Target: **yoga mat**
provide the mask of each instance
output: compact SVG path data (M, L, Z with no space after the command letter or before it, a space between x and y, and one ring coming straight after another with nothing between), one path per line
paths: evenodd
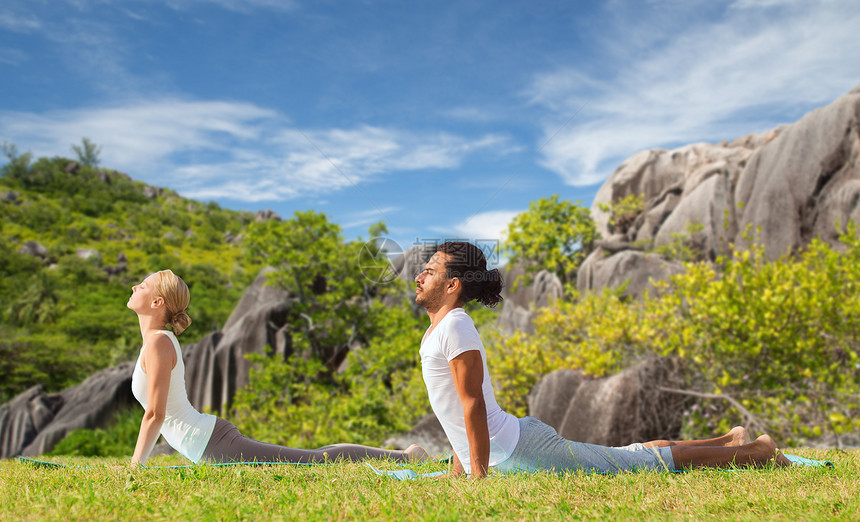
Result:
M202 464L175 465L169 466L140 466L149 469L178 469L191 468L203 466L221 467L238 466L266 466L283 465L306 466L331 465L326 463L307 463L285 462L278 461L274 462L258 462L253 462L208 463ZM84 469L96 467L94 466L81 466L77 465L71 466L63 464L43 461L22 457L18 457L19 460L37 467Z
M788 454L783 455L790 460L794 464L803 466L816 467L826 467L833 468L834 464L830 461L826 461L816 460Z
M268 466L283 465L306 466L331 465L323 463L266 462L234 462L229 463L177 465L171 466L143 466L150 469L181 469L199 466L227 467L232 466ZM400 481L431 478L443 475L448 472L442 471L420 474L410 469L392 470L379 470L369 463L365 464L377 474L393 478ZM834 464L829 461L816 460L788 454L784 455L795 465L811 467L824 467L833 468ZM22 457L17 457L21 461L37 467L84 469L90 468L93 466L71 466L63 464L43 461ZM737 471L741 468L733 468L724 471ZM686 470L677 470L676 472L682 473Z
M379 475L391 477L399 481L420 479L436 477L448 473L443 471L431 473L420 474L414 471L408 469L400 470L379 470L367 462L366 465ZM834 464L828 461L815 460L794 455L784 454L793 464L802 466L813 467L824 467L833 468ZM739 471L746 468L730 468L722 471ZM674 473L683 473L687 470L675 470ZM614 474L610 472L600 472L600 474Z
M421 479L434 477L446 474L448 471L442 471L420 474L410 469L394 470L380 470L376 468L369 463L365 464L379 475L391 477L399 481Z

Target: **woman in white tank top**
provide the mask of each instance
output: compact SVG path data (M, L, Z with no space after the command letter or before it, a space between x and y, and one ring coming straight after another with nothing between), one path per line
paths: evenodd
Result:
M178 341L173 333L180 334L192 322L185 311L190 301L190 293L184 281L170 270L164 270L150 275L140 283L134 286L127 306L138 315L143 344L132 378L132 392L145 410L131 465L143 465L148 458L159 435L163 435L168 444L194 462L320 462L339 459L358 460L369 458L390 458L401 461L417 462L427 459L426 453L415 444L404 451L388 450L350 444L336 444L312 450L305 450L264 443L245 437L229 422L211 415L200 413L191 405L187 397L182 356ZM166 329L167 324L173 328L172 332Z

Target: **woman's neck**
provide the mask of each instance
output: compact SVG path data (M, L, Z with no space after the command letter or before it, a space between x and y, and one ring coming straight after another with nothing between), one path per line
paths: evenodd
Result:
M165 330L166 322L162 319L151 316L147 316L139 315L139 321L140 329L144 342L151 333L162 330Z

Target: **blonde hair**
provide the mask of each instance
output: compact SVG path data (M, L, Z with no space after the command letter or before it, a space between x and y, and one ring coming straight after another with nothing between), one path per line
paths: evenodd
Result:
M191 323L191 319L185 311L190 302L190 292L185 282L170 270L158 271L158 280L156 288L157 295L164 299L167 314L166 323L171 326L175 334L180 335Z

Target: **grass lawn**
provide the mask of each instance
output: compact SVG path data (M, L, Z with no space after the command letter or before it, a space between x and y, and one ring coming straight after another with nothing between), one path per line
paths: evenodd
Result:
M0 461L0 520L163 519L177 520L270 519L321 520L335 519L446 520L496 519L535 520L592 518L619 519L701 519L860 520L860 451L796 449L788 453L834 462L836 469L799 467L721 472L708 470L683 473L629 473L612 476L573 474L559 476L546 474L495 476L483 481L457 479L402 481L378 476L364 464L340 464L328 466L254 466L118 469L114 466L128 461L113 459L56 458L52 461L88 468L38 468L14 459ZM150 458L149 466L187 464L181 456ZM443 470L447 464L430 464L412 467L419 472ZM372 461L380 469L399 469L393 462Z

